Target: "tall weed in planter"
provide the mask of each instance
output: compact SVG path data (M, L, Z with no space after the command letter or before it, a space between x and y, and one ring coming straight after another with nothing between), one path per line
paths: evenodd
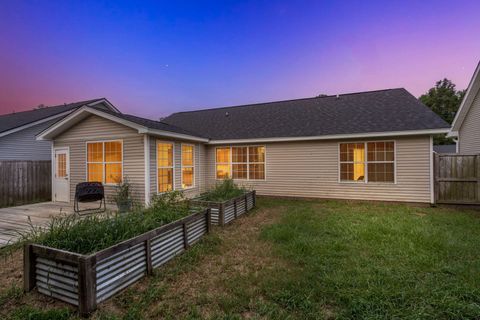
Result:
M245 187L241 187L234 183L233 179L225 179L221 181L223 182L218 182L214 187L202 195L202 200L211 201L223 201L231 199L242 195L248 191Z
M137 210L122 214L112 213L97 214L84 217L80 217L76 215L59 216L52 219L46 229L39 230L35 229L30 234L25 236L25 238L36 243L55 248L83 254L89 254L109 247L122 241L139 235L189 215L189 208L181 193L177 191L163 194L154 198L151 206L147 209Z

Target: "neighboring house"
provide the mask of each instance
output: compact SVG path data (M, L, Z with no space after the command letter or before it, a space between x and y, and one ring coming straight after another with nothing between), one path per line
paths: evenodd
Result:
M116 183L127 180L131 183L135 199L147 205L153 194L171 190L183 190L190 197L198 195L225 177L231 177L237 182L257 190L260 195L420 202L433 202L433 176L432 135L448 132L450 126L403 88L321 97L176 113L159 122L91 107L82 107L51 126L38 135L36 139L53 141L54 152L63 154L65 161L56 165L57 176L67 175L69 179L52 183L56 201L73 201L75 184L84 181L102 181L105 185L107 197L111 198Z
M433 151L437 153L456 153L456 148L457 148L455 144L451 144L449 145L434 145L433 147Z
M450 137L457 137L457 152L464 154L476 154L480 153L480 63L479 63L470 82L465 96L454 119L451 130L448 135Z
M16 112L10 114L0 115L0 160L51 160L51 142L47 141L38 141L35 137L38 133L44 130L63 117L82 106L90 106L101 107L110 110L119 111L105 99L96 99L94 100L84 101L56 106L46 107L36 109L28 111Z

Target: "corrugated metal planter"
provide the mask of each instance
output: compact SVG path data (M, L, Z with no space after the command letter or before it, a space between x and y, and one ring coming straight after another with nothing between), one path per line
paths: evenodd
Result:
M209 201L202 200L201 197L190 200L192 205L197 205L210 208L211 212L211 222L212 224L224 226L225 225L236 219L243 214L251 210L255 206L256 200L256 191L255 190L246 193L240 196L223 202Z
M97 304L107 299L130 285L146 275L151 274L153 269L160 266L184 251L210 231L211 220L210 215L210 208L181 219L115 245L90 255L84 255L57 249L35 244L26 244L24 248L24 291L30 291L35 287L41 293L77 306L81 315L85 316L96 309Z

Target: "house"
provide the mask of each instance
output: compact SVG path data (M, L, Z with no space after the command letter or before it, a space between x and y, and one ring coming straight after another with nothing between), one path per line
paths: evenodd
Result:
M451 130L448 135L450 137L457 137L457 152L464 154L480 154L480 63L479 63L470 82L465 96L454 119Z
M433 202L433 178L432 135L449 132L449 125L404 89L384 90L228 107L175 113L160 122L88 106L81 107L40 133L36 139L52 141L53 153L62 155L62 161L56 163L53 187L56 201L73 202L75 184L84 181L103 181L108 199L114 193L116 183L129 179L136 200L147 205L153 194L182 189L189 198L198 195L222 179L230 176L239 183L255 189L261 195L418 202Z
M118 110L105 99L96 99L94 100L84 101L55 106L39 108L28 111L9 113L11 114L0 115L0 160L51 160L51 142L47 141L37 141L35 135L44 130L63 117L82 106L92 106L104 108L118 112Z

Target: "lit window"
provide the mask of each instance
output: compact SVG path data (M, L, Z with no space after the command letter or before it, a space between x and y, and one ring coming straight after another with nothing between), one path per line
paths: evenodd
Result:
M236 146L234 147L221 147L216 149L216 175L217 179L222 179L231 177L238 180L265 180L265 146Z
M173 143L169 143L157 142L157 192L167 192L173 190L174 182L173 176L174 172L174 148Z
M194 186L194 145L182 145L182 156L181 154L182 160L182 188L187 189L185 188L190 188Z
M344 143L340 144L340 181L373 182L395 182L394 172L395 160L394 141L386 142L351 143Z
M217 148L216 151L216 175L217 179L223 179L230 178L230 153L231 149L228 147L226 147L221 148Z
M108 141L104 142L87 142L87 180L90 182L101 182L107 184L116 184L122 182L123 168L123 150L121 141Z

